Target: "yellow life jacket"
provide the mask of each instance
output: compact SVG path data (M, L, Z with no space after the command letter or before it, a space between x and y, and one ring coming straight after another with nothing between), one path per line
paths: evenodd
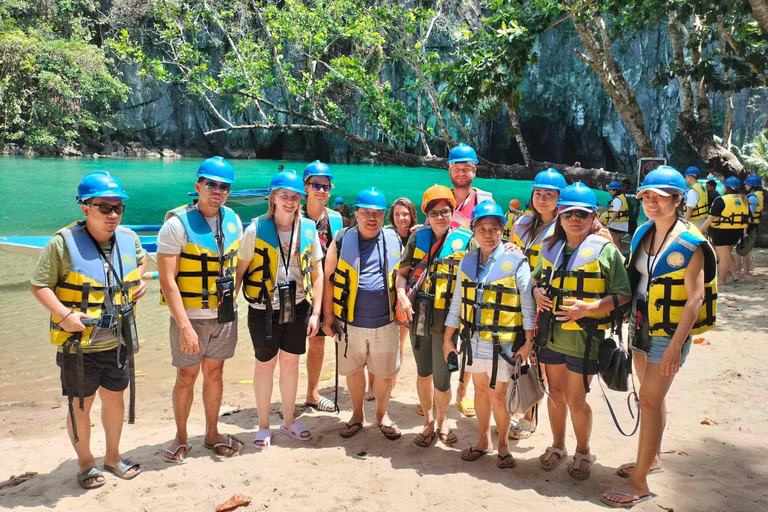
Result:
M717 262L714 250L695 225L685 221L680 221L687 225L687 230L679 235L666 249L662 255L658 258L649 280L647 321L649 325L649 335L654 336L673 336L676 330L687 300L684 278L690 260L697 249L701 247L704 254L705 294L704 301L698 313L690 334L700 334L716 327L717 271ZM630 275L634 276L635 263L634 258L638 245L642 243L644 237L655 228L655 224L650 221L639 227L632 240L630 254L627 265Z
M359 281L360 263L359 240L359 232L357 227L350 227L341 236L337 237L338 259L337 267L332 277L333 287L333 309L335 317L339 319L346 324L354 322L354 313ZM382 228L379 236L383 236L384 254L384 266L381 271L386 275L386 282L388 290L390 319L394 321L396 300L395 295L395 278L399 266L400 254L400 241L399 236L395 230Z
M609 210L604 212L600 215L600 219L601 223L604 227L608 227L609 223L610 223L611 211Z
M606 295L606 281L598 260L599 256L609 242L606 238L591 233L572 254L565 268L563 268L564 252L567 243L562 239L551 248L549 243L543 245L541 254L542 262L542 274L540 282L541 286L550 286L556 291L554 300L553 311L557 309L563 299L572 299L581 300L588 303L599 301ZM588 317L599 321L597 330L606 330L611 328L611 312L593 314ZM584 330L575 322L561 324L562 330Z
M520 264L525 263L525 257L518 252L506 249L494 263L481 284L477 280L480 257L480 248L468 252L463 258L459 274L462 284L461 322L463 337L468 338L475 331L482 340L508 343L515 342L524 331L520 298L516 284L516 273ZM478 290L482 295L478 301Z
M752 223L759 226L764 206L764 190L757 190L747 195L749 196L754 196L758 198L758 206L755 212L751 212Z
M703 185L697 182L691 188L697 192L698 196L698 200L689 220L693 221L702 219L707 217L709 212L709 204L707 191Z
M249 265L243 279L243 295L249 303L262 304L272 303L276 286L276 278L279 264L281 264L280 245L278 233L273 218L263 215L254 220L256 227L254 258ZM300 235L300 269L305 299L311 304L313 300L313 293L311 273L313 269L312 260L312 255L317 234L315 222L310 219L302 217L300 221L299 231Z
M712 222L711 227L722 229L743 229L747 227L751 219L751 215L749 210L748 203L744 200L740 194L726 194L721 197L725 204L725 207L719 216Z
M84 222L76 222L58 231L55 236L60 236L64 239L71 261L69 272L65 280L55 286L53 291L58 299L67 307L95 318L99 318L105 309L105 298L108 294L115 306L130 303L141 278L137 268L135 234L129 229L119 225L115 233L114 244L109 258L116 272L120 274L121 287L113 275L108 276L107 272L112 272L100 255L98 246L86 229ZM50 335L51 343L55 345L64 345L70 338L74 341L79 341L80 346L88 346L95 327L88 327L80 333L72 333L64 331L57 325L62 319L51 315Z
M460 228L449 230L445 240L437 254L433 256L426 278L422 280L421 291L425 291L435 296L434 309L449 309L458 273L459 264L473 235L470 231ZM416 232L416 244L412 259L411 269L413 270L419 262L425 258L431 251L433 244L437 242L432 231L429 226L422 226Z
M167 212L165 221L174 216L178 217L185 229L187 237L187 242L180 255L179 266L176 279L185 309L215 309L218 303L216 285L216 279L221 276L233 275L236 269L239 244L237 217L232 209L222 206L219 211L219 230L223 238L221 245L221 257L215 236L205 218L194 205L184 205ZM164 296L161 292L160 305L168 305Z
M509 240L513 233L513 227L517 217L515 213L511 211L507 211L505 214L505 219L503 229L503 238Z
M625 195L622 193L617 195L614 199L618 198L621 202L621 207L617 215L616 222L628 222L630 218L629 204ZM611 203L611 214L613 211L613 200Z
M531 234L534 230L530 226L537 220L535 215L529 214L520 218L517 224L512 241L514 244L522 249L524 254L528 259L531 270L534 269L538 261L544 239L554 234L556 218L543 228L533 240Z

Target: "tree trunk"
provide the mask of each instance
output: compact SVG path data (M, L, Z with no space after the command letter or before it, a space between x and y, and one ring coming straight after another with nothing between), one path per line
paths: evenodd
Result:
M758 23L762 30L764 36L768 38L768 0L749 0L753 13L755 19Z
M696 151L706 164L708 171L718 173L725 176L736 175L743 178L746 174L743 166L733 153L715 142L713 134L711 110L707 87L702 78L696 85L694 98L694 87L689 77L681 74L678 78L681 97L681 111L678 117L678 127L691 147ZM674 61L682 70L685 65L684 42L684 28L677 18L676 12L672 10L668 24L668 30L672 44ZM691 48L691 59L694 65L699 64L701 57L701 49L700 44ZM694 25L698 24L698 18L694 16L693 21Z
M614 106L624 122L633 140L637 158L654 156L654 149L646 130L642 114L633 91L624 77L621 70L612 55L612 41L609 35L604 21L598 10L594 9L591 15L591 22L587 23L580 21L575 16L572 21L589 56L576 52L590 67L598 75L605 90L609 95ZM569 2L570 7L574 7L573 2Z
M511 133L514 137L520 150L526 167L530 167L533 162L530 152L524 139L522 136L519 122L514 105L513 100L506 100L505 104L511 123Z
M417 96L417 124L420 128L424 128L422 120L422 90L419 88ZM424 132L419 132L419 138L423 147L426 156L430 158L433 157L425 136Z
M728 91L725 93L726 105L726 112L722 142L725 149L729 151L731 150L734 121L733 122L734 111L733 92Z

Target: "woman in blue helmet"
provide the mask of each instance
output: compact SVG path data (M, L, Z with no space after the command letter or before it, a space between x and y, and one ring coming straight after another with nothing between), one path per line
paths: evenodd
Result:
M715 253L692 222L679 218L678 209L686 192L686 181L678 171L668 166L661 166L647 175L638 191L648 220L633 236L627 267L634 292L629 336L634 369L641 383L639 393L641 422L636 461L619 467L617 474L629 480L604 493L601 499L607 505L619 508L628 508L651 498L646 475L661 471L660 447L666 420L665 398L691 347L691 335L705 332L715 326L716 274Z
M504 213L499 205L485 200L474 208L471 218L471 227L479 247L466 253L461 261L450 307L445 323L443 350L446 363L452 353L459 354L452 338L458 329L463 357L461 379L465 371L471 374L475 390L475 409L478 421L479 441L461 453L464 461L475 461L491 452L493 448L490 425L492 412L498 431L498 469L512 469L516 464L509 448L510 413L507 407L506 389L513 372L512 360L517 357L526 362L533 348L533 332L535 316L535 304L531 295L530 269L524 256L514 249L506 249L502 241Z
M630 301L631 289L621 254L607 238L594 233L602 228L596 218L597 203L595 194L589 187L579 182L565 188L560 195L555 233L543 243L540 258L532 274L536 284L532 293L540 310L537 337L546 339L538 354L539 361L545 365L549 389L548 409L553 442L539 458L540 467L546 471L552 471L568 459L565 441L567 415L570 413L577 443L573 461L568 470L569 475L576 480L583 480L589 477L596 457L590 452L590 438L592 426L592 411L586 399L592 377L598 373L597 361L598 349L605 336L605 331L611 327L611 317L616 306Z
M268 213L253 220L242 235L238 254L237 289L242 285L243 295L249 303L248 324L255 354L254 389L259 415L259 429L252 446L260 451L268 448L271 444L269 413L275 367L280 363L280 388L284 418L278 432L301 441L307 441L311 435L309 429L301 422L295 420L294 411L298 384L299 358L306 350L306 338L317 335L322 304L323 276L322 262L323 252L314 221L300 216L301 198L305 193L303 180L292 170L285 170L275 175L271 181Z
M731 176L724 181L725 193L713 200L708 216L701 228L702 231L709 229L708 234L717 254L718 262L718 277L720 285L725 285L727 274L732 273L735 282L739 280L736 273L736 263L732 253L733 248L746 233L747 229L751 222L751 217L747 199L740 192L741 182L737 177Z
M751 252L756 241L762 214L764 207L764 201L765 197L762 185L762 178L757 175L752 175L747 177L744 183L747 192L746 196L748 203L751 219L750 225L747 229L747 235L737 247L735 252L739 255L737 265L737 276L745 275L749 275L751 270Z

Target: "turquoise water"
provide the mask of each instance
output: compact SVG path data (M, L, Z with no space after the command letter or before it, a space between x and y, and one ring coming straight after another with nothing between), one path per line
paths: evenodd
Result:
M0 202L0 235L35 234L48 234L83 216L75 200L77 184L86 173L96 170L106 170L118 176L130 197L122 222L126 224L161 224L167 210L190 201L187 193L193 189L199 159L132 160L122 159L33 159L0 157L0 171L6 181ZM383 191L390 203L400 196L409 197L419 207L423 190L436 183L451 186L447 170L376 165L356 165L332 164L332 169L336 178L330 199L340 195L351 205L360 189L375 186ZM279 164L302 171L308 162L232 160L236 173L235 190L267 187ZM517 198L523 205L530 197L530 181L477 178L472 185L492 192L496 201L505 209L510 199ZM266 205L236 206L236 210L244 221L266 211ZM598 200L602 205L608 201L608 193L599 192Z

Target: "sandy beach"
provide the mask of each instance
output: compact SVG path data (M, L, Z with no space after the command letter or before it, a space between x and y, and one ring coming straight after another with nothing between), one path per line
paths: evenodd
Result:
M211 510L235 494L251 495L253 502L243 510L339 511L490 510L517 507L527 510L607 510L599 501L600 493L623 481L613 473L620 464L633 460L637 438L624 438L615 429L597 385L588 398L595 414L591 450L598 457L590 479L579 483L569 477L563 465L551 474L540 471L537 458L551 441L546 411L540 419L540 427L532 438L511 444L518 466L511 470L497 470L495 455L471 463L460 460L460 450L476 441L476 420L462 418L454 405L448 411L460 441L455 449L438 444L424 450L411 443L422 427L422 418L416 415L415 366L409 346L389 413L404 431L400 441L387 441L375 426L372 403L366 403L367 427L352 439L342 439L337 432L352 413L342 378L341 414L306 412L300 419L312 430L312 439L304 444L275 433L279 425L277 384L273 398L271 421L275 432L274 447L260 454L250 446L257 421L252 388L253 352L241 302L240 339L235 357L225 364L225 385L220 430L246 441L245 454L231 459L216 457L202 447L203 419L200 378L189 427L193 448L184 465L168 465L159 457L175 435L170 395L176 374L170 363L167 310L158 305L159 284L154 281L139 308L139 335L145 340L137 357L138 418L135 425L124 425L121 452L142 465L143 474L131 481L122 481L108 474L105 487L85 492L76 482L77 465L65 431L66 400L60 392L54 349L48 342L46 313L29 292L28 278L35 263L31 258L0 253L0 325L4 334L0 362L0 473L0 508L19 510L89 510L98 511ZM668 419L663 446L664 473L650 476L650 488L659 497L634 509L650 511L768 511L768 344L768 293L768 250L755 250L755 275L719 291L718 328L704 335L705 342L694 346L667 399ZM333 342L328 340L321 387L325 395L333 398ZM97 400L94 406L92 449L101 465L104 447ZM626 427L629 423L624 394L608 392ZM306 384L304 359L297 403L303 403ZM28 472L36 473L15 486L9 479ZM568 448L573 453L576 441L569 431Z

